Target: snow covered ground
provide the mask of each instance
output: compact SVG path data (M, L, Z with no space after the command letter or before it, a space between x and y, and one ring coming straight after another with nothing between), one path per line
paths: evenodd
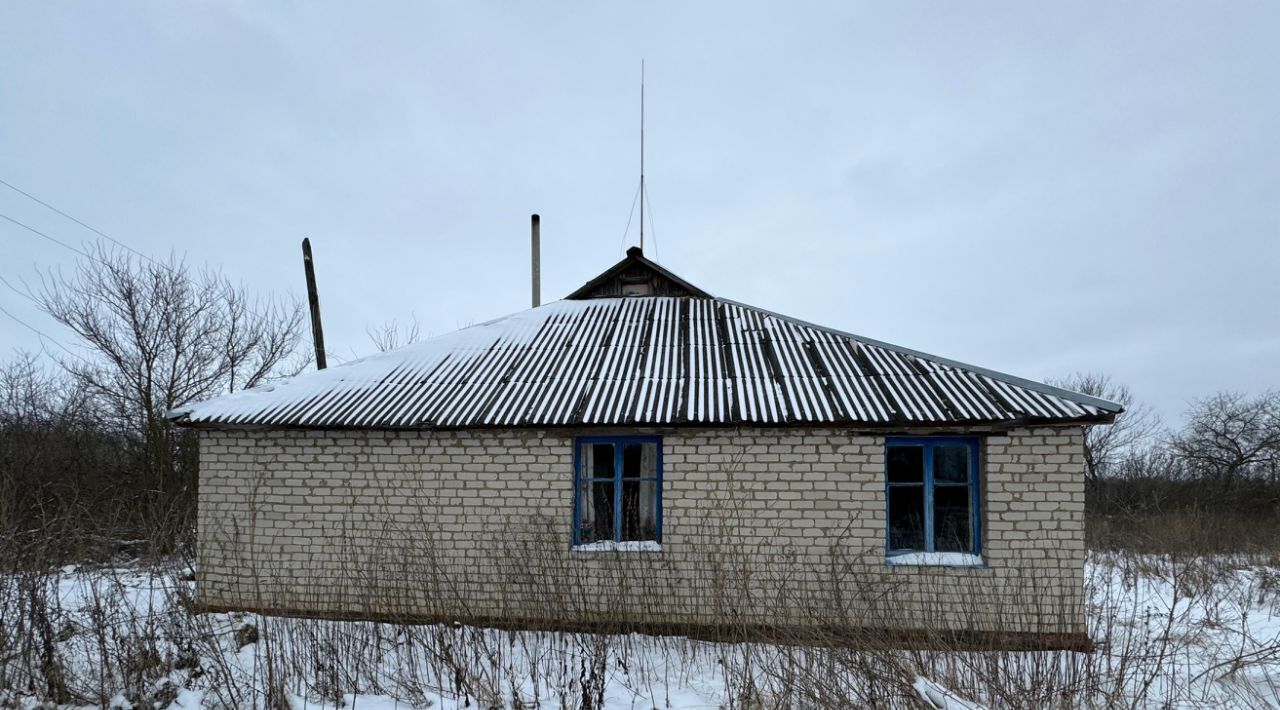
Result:
M717 644L674 638L495 631L464 626L419 626L272 618L248 614L189 614L190 584L174 574L125 569L67 569L38 583L48 594L43 616L50 624L15 623L22 599L11 585L0 600L11 608L0 612L0 707L36 708L47 698L63 700L53 706L191 708L204 707L385 708L627 708L814 707L879 703L886 706L952 708L1135 705L1139 707L1280 707L1280 568L1222 559L1177 562L1162 558L1092 554L1087 572L1089 626L1096 653L1033 652L858 651L747 644ZM52 655L24 651L17 634L45 627Z

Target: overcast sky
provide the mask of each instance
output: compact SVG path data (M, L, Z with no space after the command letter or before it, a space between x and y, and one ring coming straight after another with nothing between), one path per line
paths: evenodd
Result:
M0 177L141 251L217 266L256 293L305 297L299 241L309 235L315 247L327 343L342 358L372 351L365 327L416 316L425 332L439 334L529 307L529 213L543 215L543 300L558 299L615 262L636 239L636 223L623 240L638 181L638 83L641 58L647 69L647 182L652 205L645 253L714 294L882 340L1038 380L1087 370L1108 373L1175 422L1191 399L1222 389L1257 391L1280 385L1280 10L1276 3L895 3L861 4L625 3L122 3L6 2L0 5ZM0 277L30 280L40 267L72 266L76 255L0 219ZM0 213L75 245L96 236L0 185ZM71 337L6 288L0 305L67 345ZM40 348L37 336L0 313L0 353Z

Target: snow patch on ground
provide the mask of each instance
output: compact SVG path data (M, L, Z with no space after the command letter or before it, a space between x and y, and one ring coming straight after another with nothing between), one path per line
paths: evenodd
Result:
M67 627L75 630L58 647L77 677L96 679L99 651L89 630L93 616L105 614L116 634L166 632L174 624L195 624L200 640L198 667L174 671L154 683L153 690L170 685L168 693L128 700L117 688L102 688L105 705L152 707L152 696L168 710L263 705L272 662L300 672L276 690L295 708L346 710L503 707L554 708L580 701L587 683L607 708L713 708L745 704L744 687L759 693L752 702L772 707L769 682L777 663L827 652L759 644L721 644L634 634L607 638L608 653L598 653L602 636L506 631L459 626L399 627L387 624L271 618L246 613L190 615L182 608L193 586L180 573L154 574L133 569L66 569L51 581ZM1015 697L1037 692L1043 667L1064 668L1055 678L1095 675L1101 682L1088 704L1105 706L1142 692L1147 700L1138 706L1280 708L1280 569L1231 559L1200 562L1091 553L1086 571L1088 633L1099 645L1093 655L1068 652L880 652L899 671L902 690L940 710L969 710L1007 703L1009 696L984 691L982 671L999 662L1001 691ZM446 651L503 677L486 689L457 687L454 677L424 666L423 656ZM0 707L36 708L40 698L0 689ZM834 666L829 674L849 673L840 683L858 683L856 665ZM232 696L213 679L229 679L251 695ZM244 643L241 631L251 626L262 630L262 640ZM364 669L341 667L347 657L329 647L355 654ZM1156 667L1151 658L1168 659Z
M983 706L964 700L941 685L921 676L917 676L912 686L921 700L927 703L936 710L986 710Z

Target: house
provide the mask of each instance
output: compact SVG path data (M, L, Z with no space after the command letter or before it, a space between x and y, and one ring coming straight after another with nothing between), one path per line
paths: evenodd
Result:
M170 416L200 434L198 595L205 608L553 628L632 629L710 635L732 632L864 630L913 638L946 634L1079 648L1089 645L1084 624L1084 431L1122 411L1114 403L820 326L710 295L631 249L627 257L564 299L367 358L186 407Z

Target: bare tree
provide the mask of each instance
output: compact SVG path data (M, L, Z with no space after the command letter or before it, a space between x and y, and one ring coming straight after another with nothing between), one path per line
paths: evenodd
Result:
M379 352L384 352L417 342L421 339L420 325L416 315L411 315L411 323L403 327L394 319L385 323L380 328L366 327L366 332L372 342Z
M194 271L175 257L160 262L97 246L69 277L58 272L47 272L34 298L45 312L76 335L84 355L63 358L61 362L105 414L109 423L134 446L138 466L156 492L178 485L192 486L190 472L175 482L179 441L164 414L191 401L254 386L276 376L295 374L306 364L293 356L301 333L302 311L298 303L254 299L215 270Z
M1086 432L1084 452L1087 477L1095 480L1115 468L1124 457L1148 441L1159 431L1161 424L1159 417L1145 404L1135 402L1133 394L1126 385L1114 383L1108 375L1097 373L1077 373L1065 378L1049 380L1051 385L1121 404L1125 410L1109 425L1090 426Z
M36 295L40 308L79 337L89 357L63 359L64 366L110 406L111 411L142 433L169 409L213 395L254 386L275 375L296 373L301 367L291 362L299 337L302 314L299 304L253 300L219 273L205 270L194 274L184 262L170 258L166 263L140 259L124 252L97 248L90 259L80 262L71 278L50 272Z
M1268 391L1254 398L1235 392L1221 392L1211 397L1196 401L1189 409L1185 426L1171 441L1173 451L1185 461L1191 470L1203 476L1230 482L1244 475L1266 473L1274 477L1280 462L1280 392Z

